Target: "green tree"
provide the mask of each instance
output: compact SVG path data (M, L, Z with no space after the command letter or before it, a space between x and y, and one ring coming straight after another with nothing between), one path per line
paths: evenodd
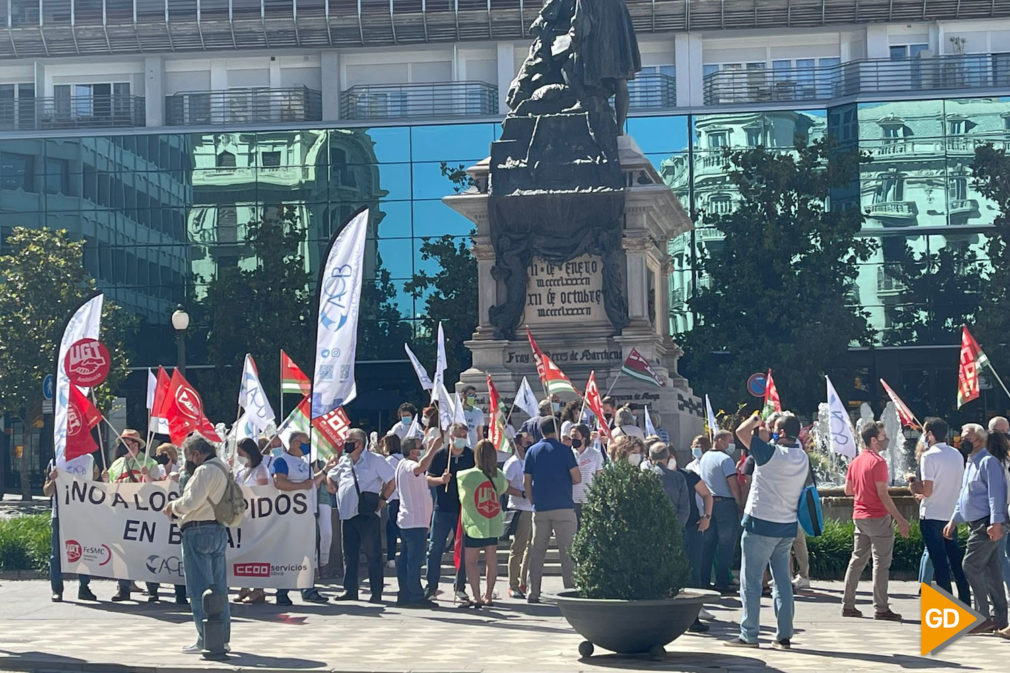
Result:
M464 341L471 339L477 324L477 265L469 247L469 240L445 235L437 238L424 238L420 251L423 260L435 260L439 269L433 276L424 271L416 273L413 278L404 285L416 298L425 297L425 314L423 318L426 333L416 339L419 349L434 349L438 321L442 322L446 340L447 376L457 375L472 365L472 356Z
M293 207L282 207L276 216L270 216L248 223L245 242L251 250L255 266L247 270L238 266L220 267L216 278L210 280L202 305L200 319L208 329L207 350L209 361L219 368L224 368L225 375L200 385L208 417L230 422L236 410L237 393L245 354L250 352L256 360L262 383L268 392L279 390L279 352L282 347L311 377L312 347L314 338L313 303L310 287L315 287L314 279L305 268L303 248L305 229Z
M403 344L411 340L412 332L410 324L404 321L403 317L395 303L396 290L391 278L389 270L383 266L381 256L376 253L376 274L373 282L363 281L362 294L359 315L358 339L356 359L360 361L365 360L396 359L404 357Z
M822 139L788 152L770 151L761 147L725 153L729 182L740 196L735 210L722 216L705 215L705 222L721 230L723 241L710 245L700 264L705 278L689 305L698 317L694 329L679 336L694 389L709 392L715 399L746 400L745 382L751 373L772 368L785 405L802 412L812 412L823 398L823 375L836 367L852 342L868 343L872 335L865 313L856 306L854 295L858 264L871 258L873 243L858 236L864 216L856 207L826 207L830 195L851 189L861 157L854 151L841 151Z
M96 287L83 265L83 242L74 240L66 230L32 229L17 227L6 240L7 254L0 256L0 357L0 409L17 415L27 433L36 419L40 418L42 402L41 386L44 376L55 371L55 360L66 319ZM118 386L128 374L129 359L122 343L135 318L107 300L103 304L101 339L109 349L112 359L112 368L106 382L96 388L95 393L99 408L108 412ZM20 465L22 497L30 500L30 451L23 451Z

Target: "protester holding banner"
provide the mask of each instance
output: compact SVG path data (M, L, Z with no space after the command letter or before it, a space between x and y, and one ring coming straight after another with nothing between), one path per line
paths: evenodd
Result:
M388 431L387 435L394 435L402 441L405 437L417 412L416 407L412 404L408 402L404 402L397 408L398 420Z
M428 482L436 491L435 511L432 521L427 561L425 598L436 597L441 571L441 563L448 536L455 533L460 515L460 507L456 475L461 471L473 468L476 464L473 450L468 445L468 427L463 423L453 423L449 429L450 445L441 447L433 458L428 471ZM466 580L465 564L460 564L455 577L454 590L458 600L466 600L465 586Z
M168 442L163 442L158 447L155 454L155 459L166 473L166 477L174 481L178 481L180 475L184 470L185 462L181 457L180 453L175 445Z
M260 452L257 443L249 438L244 438L238 442L236 449L236 456L240 466L236 474L236 481L243 486L268 485L271 481L271 476L263 460L263 456Z
M508 561L509 597L516 599L525 599L529 574L530 549L532 538L532 527L533 507L529 500L522 496L510 495L508 505L512 513L512 523L510 528L512 535ZM525 457L531 442L530 436L526 433L517 433L515 440L515 452L505 463L504 472L511 486L516 489L523 490Z
M427 535L433 512L433 503L426 473L435 454L442 444L438 436L426 444L427 448L421 456L421 440L413 437L405 439L403 444L404 458L397 464L394 479L396 490L401 498L397 516L397 523L402 541L401 550L397 560L398 597L396 602L398 606L411 607L436 607L435 603L426 598L421 583L421 567L423 563Z
M503 517L500 503L502 494L523 497L524 491L510 486L505 476L497 467L497 454L492 441L484 439L478 442L474 450L476 467L458 473L456 478L461 506L461 528L463 532L464 561L474 599L463 601L461 607L479 607L492 605L494 588L497 577L497 541L504 533ZM480 572L478 563L481 549L484 553L486 579L484 595L480 591Z
M226 528L216 520L215 505L224 499L230 474L228 466L217 457L214 445L197 433L193 433L182 444L188 467L194 468L181 496L165 505L164 512L168 517L176 516L180 518L179 527L182 534L182 547L187 591L193 598L192 613L197 633L197 642L183 649L184 653L200 653L204 648L204 608L202 598L206 590L210 589L224 597L222 614L225 650L230 652L230 612L227 599L228 589L225 556L228 539Z
M340 461L327 473L327 483L336 488L338 509L342 524L342 542L344 557L344 593L335 598L339 601L358 600L359 581L358 576L360 553L364 552L367 563L370 593L369 603L380 604L382 599L383 575L381 557L380 512L394 488L395 471L381 456L366 450L367 436L363 430L356 428L349 430Z
M287 450L274 460L271 467L275 487L281 491L314 490L325 477L325 470L315 474L307 461L311 449L308 435L303 432L295 431L289 437ZM320 594L315 587L301 590L302 600L314 603L326 603L328 598ZM278 589L276 593L276 604L282 606L292 606L288 589ZM335 460L331 460L326 469L332 466Z
M58 499L56 495L56 479L60 471L65 472L85 481L94 481L96 473L93 455L88 454L61 461L58 468L55 461L50 461L47 470L47 478L43 486L43 494L51 498L51 548L50 565L51 601L62 602L64 589L61 558L62 560L58 507ZM78 600L97 601L97 597L90 589L90 575L78 574Z

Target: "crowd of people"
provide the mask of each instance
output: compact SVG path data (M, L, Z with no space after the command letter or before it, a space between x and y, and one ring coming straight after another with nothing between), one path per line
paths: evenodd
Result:
M367 569L368 603L382 603L384 567L396 568L398 607L436 608L446 551L459 555L450 593L456 607L480 609L496 602L499 542L508 540L507 597L539 604L549 540L556 539L564 588L574 587L571 548L594 477L620 461L656 473L681 525L689 573L688 586L739 595L743 606L739 635L726 645L757 648L761 596L773 597L777 624L772 647L789 649L793 635L794 592L810 589L806 536L799 524L800 495L813 478L799 418L790 412L748 417L733 431L724 429L692 439L688 464L681 465L656 413L650 415L655 434L646 436L633 409L603 398L605 433L590 428L578 402L562 406L556 397L541 401L539 413L510 435L511 452L496 451L472 387L463 390L464 422L443 429L435 405L418 411L410 402L399 405L397 422L380 438L351 428L337 457L311 463L309 436L291 432L284 446L278 437L241 440L227 463L215 445L194 433L179 447L163 442L149 458L139 431L124 430L115 462L99 474L91 455L50 466L44 492L52 497L59 471L110 482L178 481L181 495L165 510L181 527L186 585L175 586L175 602L186 606L210 587L227 595L225 564L226 531L214 514L230 484L313 491L317 509L317 576L321 581L341 577L343 590L333 601L359 601L361 557ZM996 632L1009 639L1005 586L1010 591L1010 550L1003 538L1007 515L1008 422L999 416L987 428L972 423L961 428L961 452L947 444L951 431L939 417L926 419L920 440L917 473L908 477L910 490L920 502L919 520L925 545L920 578L952 591L987 617L973 632ZM841 615L861 618L855 599L859 577L872 557L874 619L901 621L888 604L888 577L895 531L907 537L910 525L892 500L887 463L880 455L890 443L882 423L871 423L860 431L863 448L849 466L844 491L853 498L854 545L846 573ZM59 548L59 511L54 497L51 569L52 601L64 600ZM199 638L186 652L202 651L204 607L196 599L191 607ZM264 589L239 588L233 600L251 605L269 599ZM342 567L330 558L334 512L340 520ZM140 588L123 578L111 600L126 601ZM331 600L314 586L300 591L303 602L325 603ZM87 576L79 577L79 600L97 601ZM690 630L706 633L711 615L703 610ZM967 551L963 553L956 536L960 525L968 525ZM276 605L292 606L288 589L277 589ZM161 601L158 584L146 584L147 601ZM410 432L417 418L423 431ZM740 557L737 582L732 571Z

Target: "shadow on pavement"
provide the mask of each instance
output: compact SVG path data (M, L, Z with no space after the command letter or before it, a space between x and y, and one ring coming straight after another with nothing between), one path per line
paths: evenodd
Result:
M825 650L806 649L794 647L790 652L794 654L827 658L839 667L845 667L844 660L887 665L896 665L906 669L948 669L971 670L984 670L978 667L924 657L896 654L877 654L858 652L844 652Z
M655 661L646 656L607 654L597 655L587 658L579 658L578 662L584 666L616 669L662 671L678 671L687 673L697 671L744 671L759 670L763 673L786 673L787 669L777 668L758 658L722 654L709 651L700 651L696 653L676 652L667 654L663 660Z
M27 671L57 671L61 670L84 671L91 671L103 673L135 673L139 671L157 671L159 667L151 664L141 664L137 665L95 662L38 651L18 653L0 650L0 667L6 670ZM294 657L279 657L263 656L250 653L235 652L227 660L219 663L245 669L263 669L276 670L299 669L330 669L325 662ZM190 666L170 666L174 671L197 671L208 670L204 658L193 655Z

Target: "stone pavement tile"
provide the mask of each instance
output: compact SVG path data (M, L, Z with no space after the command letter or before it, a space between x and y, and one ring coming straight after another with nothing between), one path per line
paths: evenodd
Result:
M716 617L709 635L687 634L668 646L663 662L617 656L600 650L589 660L579 660L577 649L581 638L572 631L553 604L533 605L501 598L493 609L454 609L446 581L439 611L394 608L395 582L387 579L385 607L360 603L318 606L302 604L293 591L294 608L281 609L274 605L233 605L233 656L228 663L207 662L198 656L180 654L179 649L196 639L191 619L171 602L110 604L114 583L96 580L92 587L104 602L89 605L72 601L77 586L68 583L67 603L51 604L46 581L5 582L0 591L0 670L55 670L109 673L196 671L364 671L436 673L547 673L581 671L642 671L826 673L830 671L865 673L929 670L1006 671L1010 643L992 636L966 636L934 657L919 658L919 607L915 582L892 582L892 608L907 617L903 624L840 617L840 583L815 583L815 591L798 596L793 652L770 650L775 625L771 599L762 600L762 647L757 650L730 650L721 644L738 634L739 598L725 597L708 608ZM871 613L868 581L859 597L864 613ZM545 593L560 590L560 578L545 578Z

